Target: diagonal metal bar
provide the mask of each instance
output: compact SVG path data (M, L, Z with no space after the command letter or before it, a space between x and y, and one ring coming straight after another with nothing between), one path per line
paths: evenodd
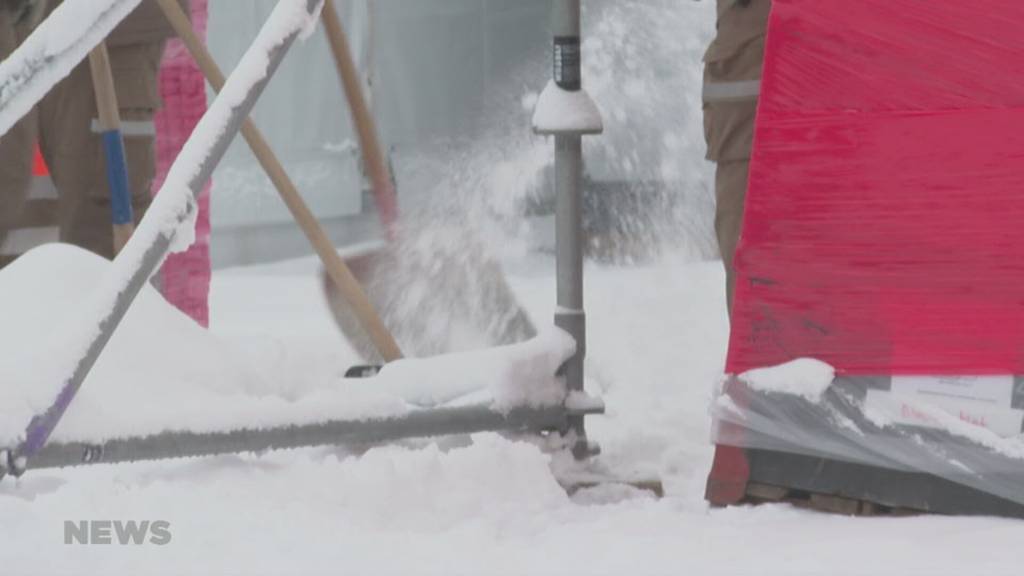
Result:
M99 443L48 443L28 464L32 470L94 464L209 456L237 453L247 453L318 446L343 445L355 446L387 442L408 438L419 438L492 431L529 432L564 429L572 412L561 406L538 408L519 408L506 413L498 412L485 405L466 406L413 411L401 416L367 421L330 421L318 424L285 426L262 429L253 428L210 433L174 431L146 436L115 439Z
M89 10L84 12L80 8L83 2L66 2L57 7L16 50L0 63L0 135L4 134L77 65L125 18L138 6L141 0L89 0Z

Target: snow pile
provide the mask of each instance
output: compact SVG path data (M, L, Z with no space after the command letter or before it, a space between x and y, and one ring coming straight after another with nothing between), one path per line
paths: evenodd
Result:
M315 381L302 373L260 372L243 349L201 329L147 285L129 311L55 433L55 440L94 440L174 430L210 431L345 419L363 419L399 416L416 407L437 406L472 394L472 400L505 411L521 406L550 406L564 401L564 383L554 373L575 351L573 339L554 327L532 340L517 345L434 358L404 360L388 366L374 379L342 380L328 372ZM7 329L0 329L0 345L6 352L0 359L0 446L18 439L32 416L46 408L53 399L46 380L60 375L51 370L47 354L59 354L49 343L77 318L78 308L100 284L113 264L102 258L72 246L56 244L36 248L0 273L0 314ZM353 359L340 351L341 361ZM308 379L299 386L291 379Z
M751 370L740 375L739 379L755 390L780 393L800 396L812 402L818 402L835 379L835 368L825 363L814 359L800 358L778 366Z
M56 430L55 440L92 440L173 430L219 430L231 427L256 427L300 421L320 421L337 417L377 417L404 413L406 406L399 398L367 388L311 390L300 402L251 392L272 389L261 374L248 369L230 348L167 303L148 285L133 305ZM0 444L8 444L21 437L30 418L54 401L44 377L55 377L47 353L54 352L48 344L77 319L77 310L102 281L112 265L105 259L71 246L56 244L37 248L0 272L0 317L5 318L0 340L5 353L0 359Z

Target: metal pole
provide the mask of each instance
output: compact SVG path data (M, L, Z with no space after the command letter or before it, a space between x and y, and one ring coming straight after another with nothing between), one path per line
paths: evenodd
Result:
M583 296L583 239L581 209L582 142L580 136L566 135L555 137L556 249L557 309L555 315L555 324L569 333L576 340L577 352L563 367L569 392L582 391L584 387L584 361L586 350L586 332ZM581 442L585 441L583 418L574 418L569 421L570 431L575 433Z
M555 324L572 335L577 344L577 353L562 367L569 392L582 392L584 388L584 360L586 353L586 324L583 295L582 169L582 134L593 132L593 127L580 126L551 132L555 137L556 250L557 306ZM557 89L568 92L582 91L580 26L581 6L580 0L555 0L553 8L553 78ZM578 457L583 457L593 452L586 438L583 416L571 416L568 421L568 433L574 436L573 453Z
M565 426L567 415L574 413L561 406L515 409L506 413L496 411L488 405L465 406L412 411L404 415L370 420L333 420L321 423L261 428L241 428L225 431L194 432L190 431L172 431L149 435L113 439L98 443L78 442L50 442L29 462L28 469L39 469L82 465L207 456L333 445L355 446L393 441L409 438L421 438L489 431L536 432L561 429Z

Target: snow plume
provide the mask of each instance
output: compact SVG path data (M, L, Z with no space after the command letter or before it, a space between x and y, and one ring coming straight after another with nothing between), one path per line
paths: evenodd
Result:
M584 139L586 174L595 181L626 182L622 199L610 206L615 222L606 241L614 246L594 246L598 252L610 252L611 259L628 262L668 254L694 260L718 258L712 227L714 206L711 165L706 162L701 97L703 54L710 40L711 29L699 24L715 20L714 2L681 2L677 0L603 0L587 3L583 17L583 83L604 114L605 133Z
M505 264L533 251L550 249L554 146L551 138L533 135L530 121L540 91L550 79L550 46L538 46L535 55L495 87L483 109L485 129L470 134L470 144L438 142L397 165L403 212L398 225L399 245L393 248L380 272L361 277L371 299L407 354L419 356L505 344L530 338L534 331L505 285L494 278L504 274ZM717 256L711 228L713 208L700 112L701 54L709 38L704 23L715 20L713 4L662 0L615 2L590 2L584 17L584 85L605 114L605 134L584 139L587 177L614 192L587 185L585 222L588 229L604 226L606 231L590 235L590 253L607 261L634 263L667 254L685 259L708 259Z
M589 231L604 228L604 234L590 234L591 254L606 260L628 263L655 258L664 252L698 260L718 257L712 231L713 209L710 165L706 162L701 109L702 55L711 37L702 22L714 21L714 3L679 2L675 0L597 0L585 3L583 18L583 86L603 114L604 134L584 137L584 171L587 178L585 224ZM472 135L472 146L447 148L441 177L431 188L429 197L436 221L473 221L487 250L500 257L535 246L541 223L535 216L549 212L553 202L553 140L532 134L532 117L542 89L551 80L551 48L540 45L532 59L511 72L505 81L494 86L484 107L485 128Z

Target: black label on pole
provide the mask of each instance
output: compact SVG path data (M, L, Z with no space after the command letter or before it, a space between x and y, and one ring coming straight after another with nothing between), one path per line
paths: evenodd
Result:
M557 85L565 90L574 91L580 90L582 86L581 77L581 49L579 37L554 37L554 79Z

